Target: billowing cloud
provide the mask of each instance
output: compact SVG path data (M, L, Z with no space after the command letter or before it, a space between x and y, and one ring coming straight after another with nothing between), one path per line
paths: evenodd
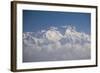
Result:
M57 41L61 39L62 39L62 34L58 31L54 29L51 29L47 31L46 34L45 34L47 39L53 41Z
M78 32L74 26L66 26L67 28L65 30L63 35L60 30L58 29L60 28L54 27L50 27L50 29L46 30L41 30L41 32L40 33L28 32L23 33L23 62L30 62L45 61L53 61L68 60L76 60L85 59L89 59L91 58L90 54L91 52L90 45L91 47L90 43L91 45L90 35L83 32ZM35 35L36 34L40 37L36 37ZM42 36L39 36L40 35Z

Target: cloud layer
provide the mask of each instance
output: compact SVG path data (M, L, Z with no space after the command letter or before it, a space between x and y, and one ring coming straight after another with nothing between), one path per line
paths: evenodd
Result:
M75 60L90 59L91 57L90 55L91 51L90 47L91 42L90 35L83 32L81 32L77 31L75 27L70 25L68 26L61 26L61 28L54 27L50 27L50 28L46 30L42 30L37 32L24 32L23 35L23 62L31 62L48 61L53 61L70 60Z

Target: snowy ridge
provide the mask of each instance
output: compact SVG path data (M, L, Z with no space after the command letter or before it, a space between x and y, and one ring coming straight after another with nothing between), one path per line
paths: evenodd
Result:
M50 29L46 30L41 30L41 31L36 33L34 32L27 32L23 33L23 54L24 56L23 61L26 62L42 61L48 61L63 60L73 60L86 59L90 59L90 45L91 47L90 43L91 43L90 35L83 32L78 32L74 26L70 25L62 28L60 28L64 30L64 34L63 35L59 28L55 27L50 27Z

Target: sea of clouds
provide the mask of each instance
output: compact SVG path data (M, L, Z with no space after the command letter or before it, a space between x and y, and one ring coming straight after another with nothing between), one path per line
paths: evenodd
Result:
M24 32L23 35L23 62L32 62L49 61L54 61L71 60L77 60L90 59L91 57L91 39L90 34L84 33L86 32L81 32L77 31L75 27L70 25L66 26L61 26L60 28L56 27L53 26L46 30L42 30L37 32Z

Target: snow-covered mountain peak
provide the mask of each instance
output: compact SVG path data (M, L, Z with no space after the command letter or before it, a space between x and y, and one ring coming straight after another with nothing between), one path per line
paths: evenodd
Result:
M78 31L74 26L70 25L68 26L63 26L67 28L50 27L49 29L45 29L37 31L38 32L24 32L23 35L23 53L25 57L26 55L29 61L32 59L32 61L35 61L36 58L36 61L41 60L41 61L44 60L70 60L87 59L90 59L91 55L90 57L91 43L91 39L90 35L85 33L85 32ZM26 59L23 60L26 61ZM49 55L49 59L48 58Z

